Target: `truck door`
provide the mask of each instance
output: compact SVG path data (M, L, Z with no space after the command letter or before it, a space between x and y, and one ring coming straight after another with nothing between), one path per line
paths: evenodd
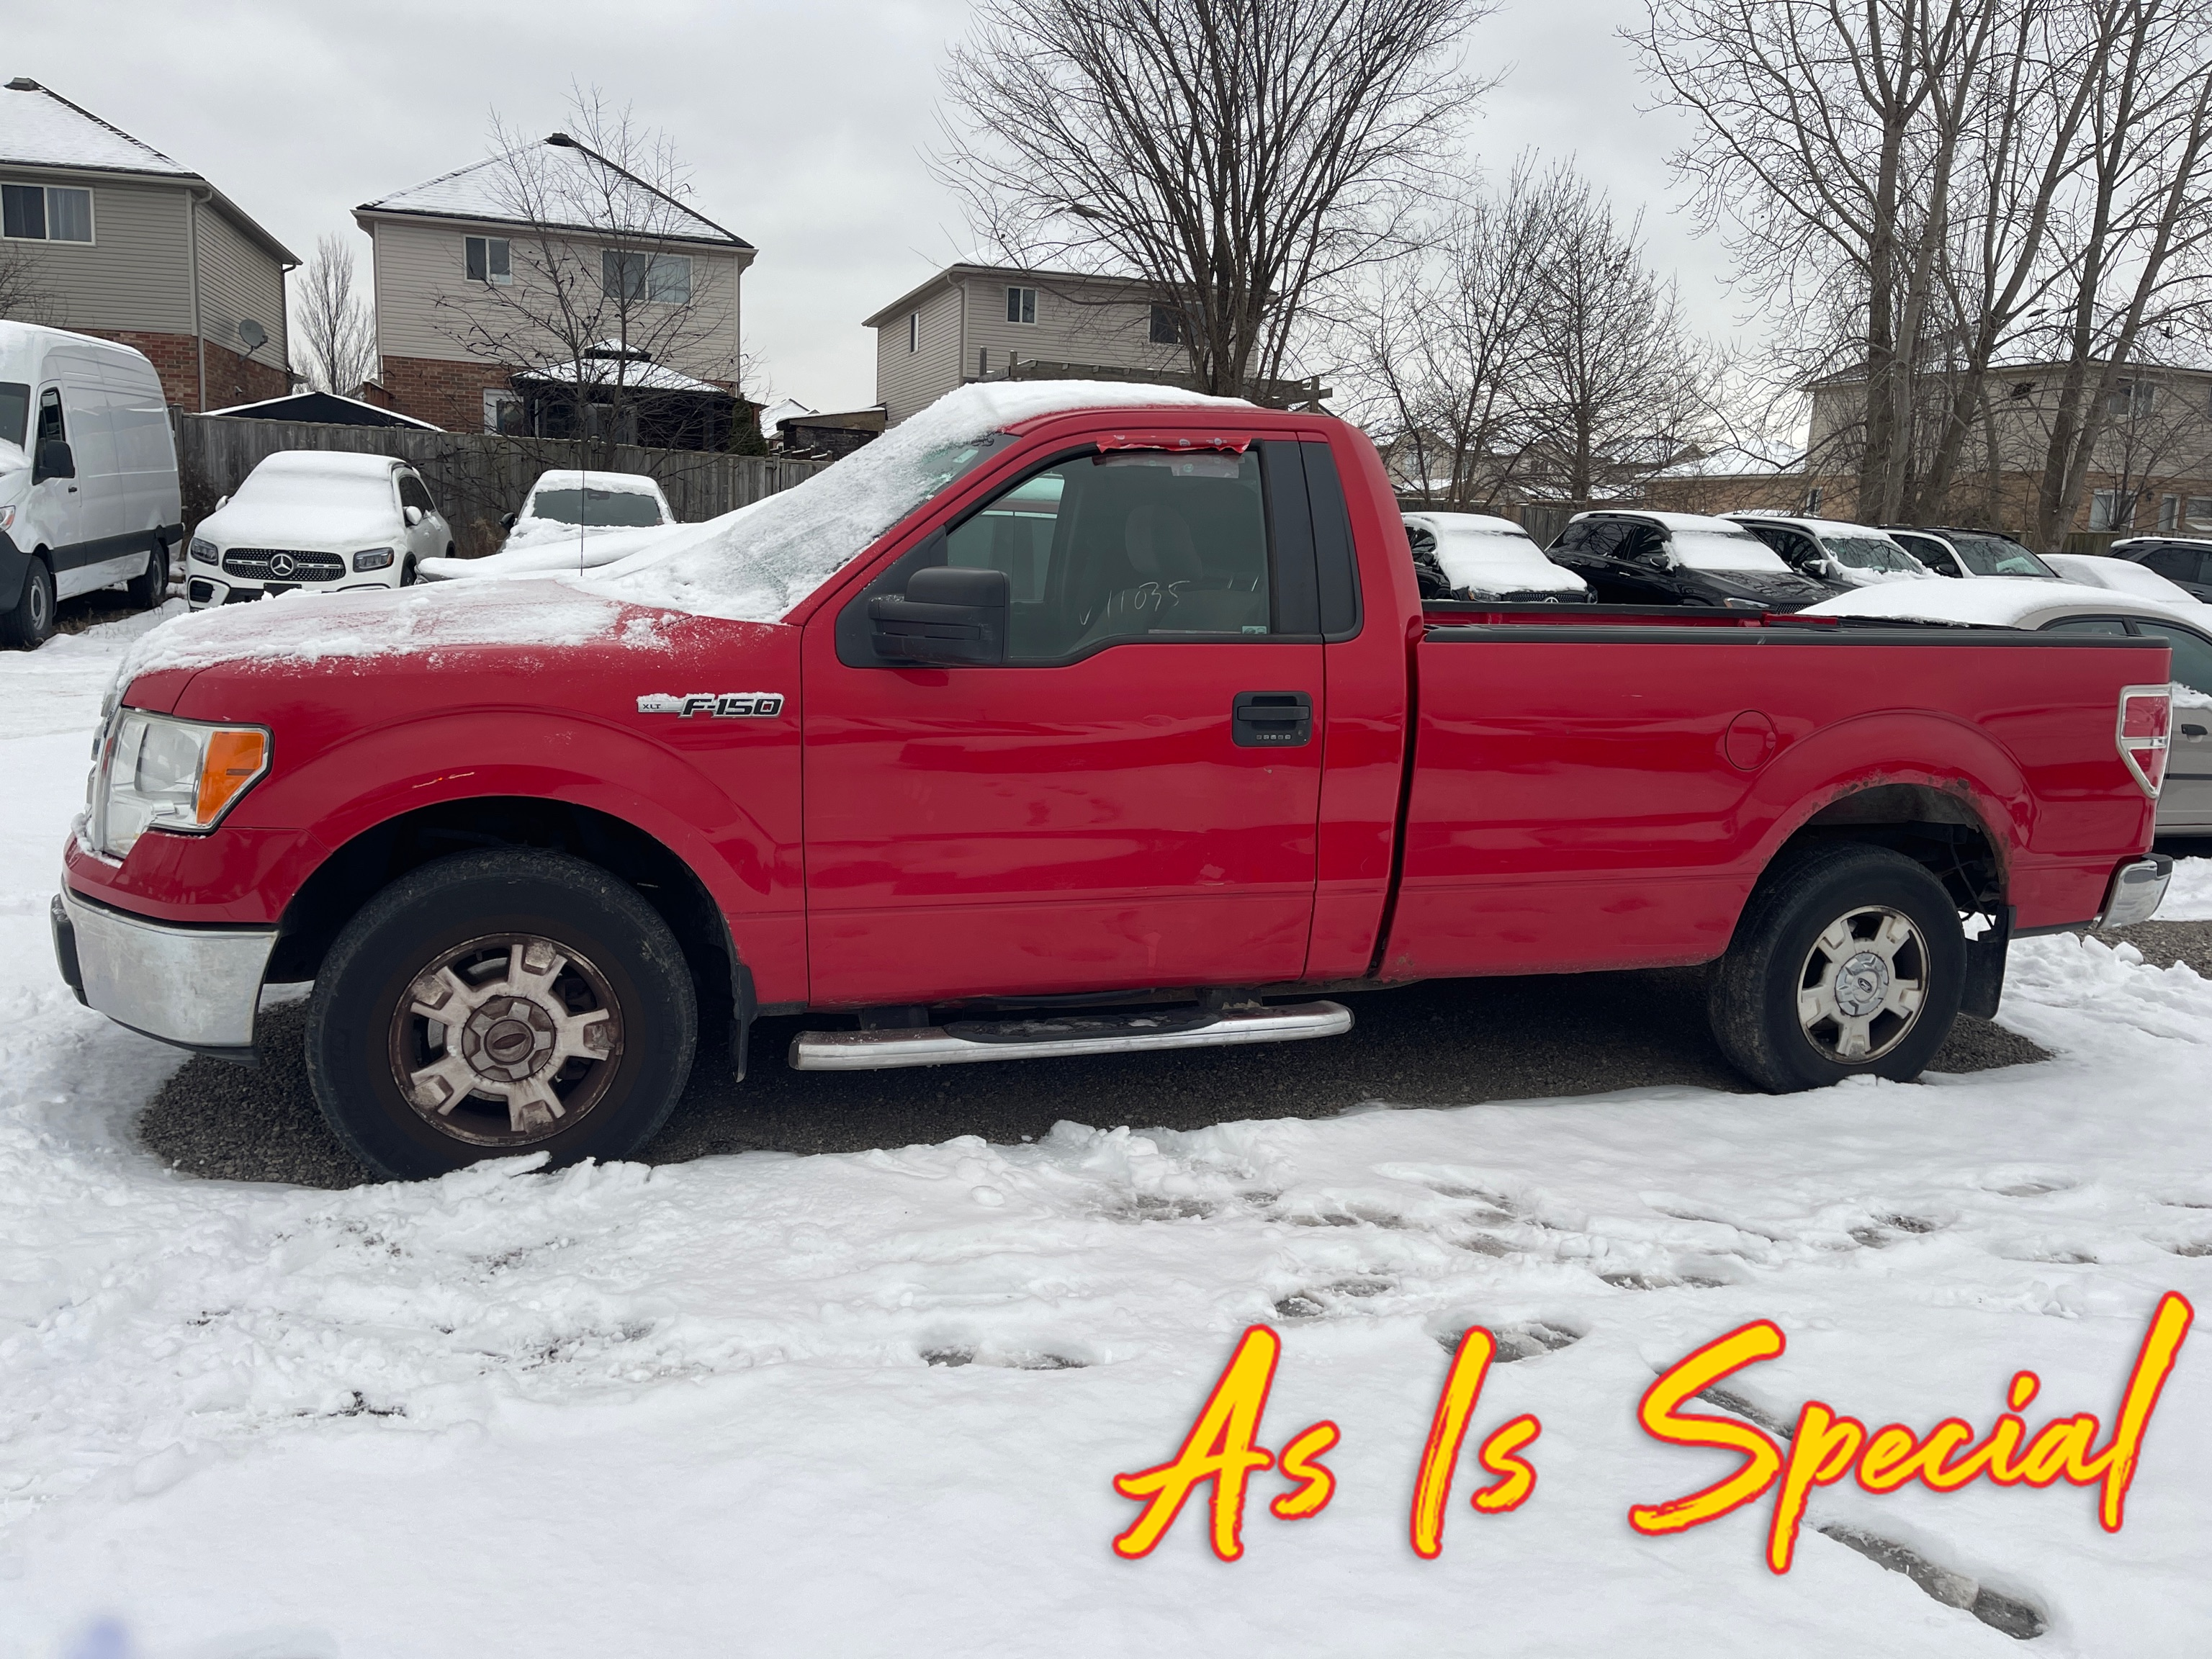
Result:
M1085 448L1041 465L887 565L866 586L808 625L802 707L810 973L813 1001L848 1006L1291 980L1304 969L1314 901L1323 685L1310 517L1297 442L1203 451ZM1008 645L1004 665L919 668L877 654L868 600L902 592L913 571L941 564L1001 570L1009 578Z

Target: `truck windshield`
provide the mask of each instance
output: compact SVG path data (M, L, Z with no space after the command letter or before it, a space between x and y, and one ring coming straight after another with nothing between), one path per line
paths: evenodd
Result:
M20 447L24 445L30 402L29 387L25 383L0 381L0 440Z

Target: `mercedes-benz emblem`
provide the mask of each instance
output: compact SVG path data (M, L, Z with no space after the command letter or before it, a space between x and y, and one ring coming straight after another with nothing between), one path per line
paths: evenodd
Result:
M272 576L288 579L295 574L295 560L289 553L277 552L271 555L268 567Z

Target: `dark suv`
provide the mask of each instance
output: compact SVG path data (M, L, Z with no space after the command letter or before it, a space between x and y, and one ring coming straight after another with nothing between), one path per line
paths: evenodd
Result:
M1649 511L1597 512L1576 515L1546 553L1548 558L1580 575L1601 604L1686 605L1789 612L1848 590L1849 584L1822 582L1794 571L1769 547L1741 526L1723 518Z
M2168 537L2138 537L2116 542L2109 548L2109 556L2140 564L2181 586L2199 600L2212 601L2212 539L2194 539Z

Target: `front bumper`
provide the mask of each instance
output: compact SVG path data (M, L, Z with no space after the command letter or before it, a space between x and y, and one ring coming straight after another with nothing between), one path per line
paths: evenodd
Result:
M275 927L198 927L158 922L88 901L65 889L52 902L51 913L57 957L63 976L82 1002L134 1030L180 1046L240 1058L251 1053L262 976L278 934Z
M2151 854L2124 864L2115 874L2104 907L2096 924L2100 928L2121 927L2151 919L2161 902L2171 878L2173 860L2165 854Z

